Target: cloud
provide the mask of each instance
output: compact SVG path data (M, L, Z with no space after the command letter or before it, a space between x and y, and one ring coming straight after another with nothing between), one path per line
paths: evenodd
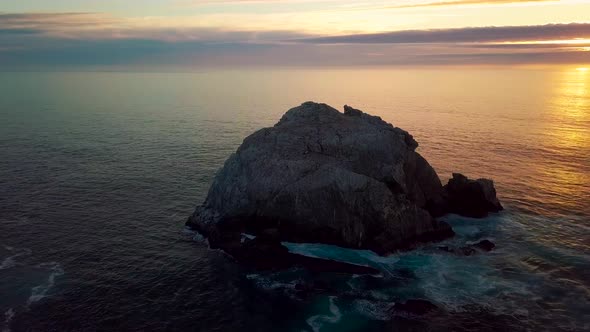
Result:
M42 30L29 28L0 28L0 35L22 35L33 34L37 34L42 32Z
M365 1L353 1L331 0L291 0L287 1L283 0L184 0L177 3L180 5L188 6L221 5L246 5L269 4L279 4L287 2L291 4L304 3L324 3L328 4L332 3L340 5L345 2L347 6L357 6L366 7L369 3ZM400 1L391 0L389 1L381 1L383 8L407 8L430 7L455 6L460 5L477 5L524 3L541 2L557 2L560 0L448 0L420 2L396 4L395 3Z
M590 23L573 23L571 24L552 24L546 25L524 26L482 27L459 28L451 29L416 30L397 31L393 32L322 37L298 40L301 42L319 44L388 44L411 43L453 43L486 42L521 41L536 40L559 39L569 39L590 36Z
M388 8L409 8L432 7L443 7L463 5L484 5L507 4L522 3L545 2L557 2L560 0L457 0L455 1L442 1L408 4L404 5L392 6Z
M308 37L310 35L300 32L285 30L232 30L215 27L205 26L179 25L173 21L150 18L121 19L111 15L96 13L13 14L0 14L0 34L26 34L42 34L49 38L54 38L106 40L111 39L148 39L164 41L197 41L226 42L237 41L244 42L275 41Z
M104 27L113 25L122 22L111 16L98 13L0 13L0 27L7 28L41 28L45 30L56 29L63 29L74 28L78 29L83 27L95 29L99 29Z
M488 64L527 63L578 63L587 61L588 52L579 51L571 45L498 44L499 42L547 39L558 40L590 36L590 24L585 23L544 25L396 31L384 33L336 36L311 35L296 31L234 30L193 26L155 26L147 22L139 22L96 13L63 13L59 14L0 14L0 69L87 67L97 66L123 68L142 66L322 66Z

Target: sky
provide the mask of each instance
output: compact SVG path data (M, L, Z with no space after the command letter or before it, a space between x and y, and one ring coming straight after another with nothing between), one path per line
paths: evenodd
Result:
M590 0L311 0L0 0L0 69L104 68L110 69L151 68L186 68L248 66L343 66L514 65L590 65Z

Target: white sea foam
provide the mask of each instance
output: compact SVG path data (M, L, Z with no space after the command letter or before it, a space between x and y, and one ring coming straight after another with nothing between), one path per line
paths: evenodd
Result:
M192 238L193 241L198 242L205 242L206 240L201 234L197 233L195 233Z
M0 270L2 270L10 268L16 265L14 258L16 256L10 256L3 260L1 264L0 265Z
M183 233L191 235L195 233L197 233L189 227L185 226L182 231Z
M54 286L56 278L64 274L64 271L60 264L55 262L48 263L43 263L37 266L39 268L47 268L51 271L45 283L37 286L33 287L31 291L31 295L27 301L27 305L37 302L46 297L49 290Z
M340 247L332 245L304 243L294 243L284 242L283 244L288 248L290 252L310 257L327 259L361 265L368 265L379 268L393 264L400 259L394 255L388 256L380 256L369 250L358 250ZM388 272L387 268L384 269Z
M16 250L17 252L13 255L6 258L0 264L0 270L8 269L13 267L16 266L16 258L21 256L30 255L32 251L29 249L24 249ZM4 246L7 250L12 252L16 249L13 247L8 246Z
M249 234L245 233L241 233L241 237L240 242L243 243L244 243L248 240L252 240L256 238L256 236Z
M362 315L371 319L382 320L387 320L391 319L391 315L388 310L391 308L391 304L382 302L375 302L364 299L361 299L354 301L354 310L358 313Z
M336 305L334 301L336 297L332 296L329 299L329 308L331 315L316 315L311 317L306 320L307 324L312 328L314 332L319 332L322 327L327 323L332 324L338 323L342 317L342 315L339 309Z
M9 308L4 314L5 319L4 322L5 327L3 328L2 332L10 332L10 324L15 314L15 312L13 308Z
M265 276L258 274L247 274L246 278L253 281L256 285L256 286L266 290L285 289L294 289L296 281L286 282L282 282L274 280L273 276Z
M194 242L198 242L203 243L207 242L206 238L204 237L199 233L187 227L186 226L182 232L190 236Z

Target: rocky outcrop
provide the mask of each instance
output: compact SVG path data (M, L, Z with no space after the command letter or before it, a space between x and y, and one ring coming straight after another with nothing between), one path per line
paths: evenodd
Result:
M443 187L436 172L416 150L418 144L408 132L395 127L379 118L345 105L344 114L327 105L309 102L288 111L274 127L262 129L247 137L235 153L230 156L216 176L205 201L188 220L187 224L209 238L211 246L237 253L235 246L244 246L237 240L242 232L258 235L271 234L275 245L281 241L326 243L345 247L369 249L382 254L413 247L417 243L439 240L452 236L454 232L446 222L436 220L434 216L448 212L448 202L452 202L453 209L471 212L457 201L469 189L454 184ZM481 193L486 199L491 193L487 187ZM268 250L284 250L277 247Z
M454 173L453 176L444 187L447 198L447 203L446 212L454 213L468 217L481 218L486 216L491 212L498 212L504 209L497 198L495 188L492 180L486 179L471 180L461 174Z

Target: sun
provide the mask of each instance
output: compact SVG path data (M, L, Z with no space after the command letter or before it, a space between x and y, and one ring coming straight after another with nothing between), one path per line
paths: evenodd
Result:
M583 72L585 72L590 71L590 68L588 67L580 67L575 69L578 71Z

